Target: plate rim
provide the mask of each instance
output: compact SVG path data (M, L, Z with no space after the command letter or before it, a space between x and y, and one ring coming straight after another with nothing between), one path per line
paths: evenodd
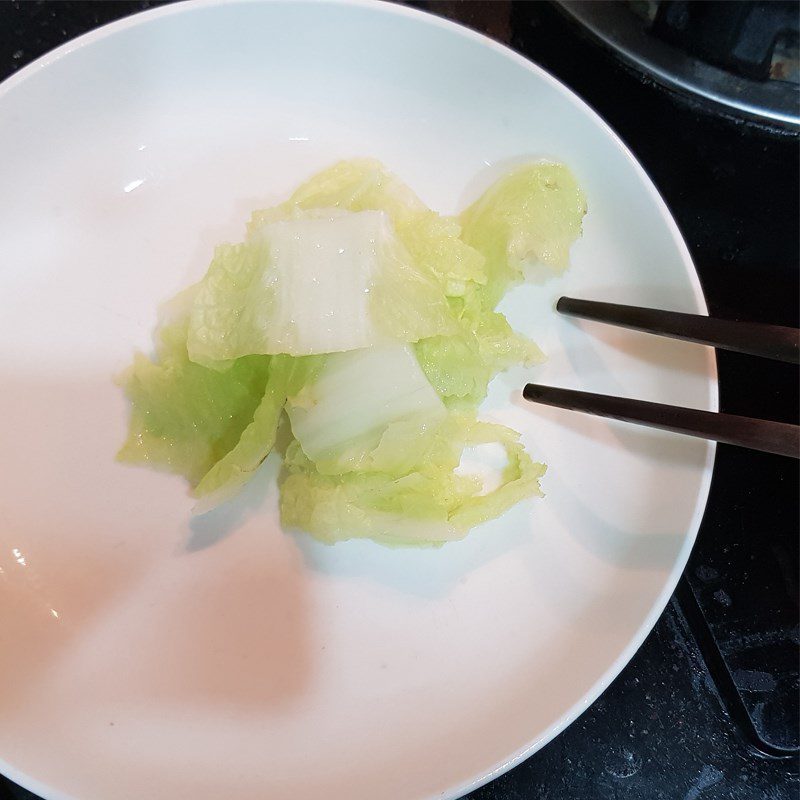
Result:
M398 4L392 0L180 0L166 5L132 13L86 32L42 55L0 82L0 107L5 96L27 80L70 54L117 33L168 16L190 12L200 8L258 4L294 4L370 8L376 12L405 17L449 32L487 47L538 76L574 106L591 118L622 152L635 171L653 200L679 253L699 312L708 315L708 307L697 270L684 238L668 206L648 173L622 138L588 102L534 61L493 39L458 22L440 17L424 10ZM417 800L455 800L495 779L516 766L542 748L578 719L606 690L633 658L655 626L671 598L686 567L705 513L712 480L717 442L706 441L706 456L691 519L681 548L660 593L634 634L617 657L586 693L539 736L528 741L507 757L461 783ZM80 800L74 796L41 782L5 761L0 753L0 775L47 800ZM706 366L708 381L707 409L713 412L719 411L718 370L715 350L707 347Z

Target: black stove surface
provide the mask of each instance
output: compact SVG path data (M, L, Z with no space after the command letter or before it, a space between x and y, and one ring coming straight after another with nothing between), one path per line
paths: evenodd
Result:
M710 497L698 540L679 587L647 641L615 682L588 711L554 741L512 771L468 795L469 800L617 800L789 800L798 796L798 462L723 445L718 449ZM410 4L459 21L504 42L543 66L592 105L628 143L660 190L677 221L695 260L711 313L723 317L798 326L799 196L798 136L794 132L728 116L714 108L654 84L588 38L548 2L488 2L414 2ZM156 4L144 2L13 2L0 3L0 80L52 48L96 26ZM798 371L791 366L728 353L718 353L722 411L797 423ZM0 799L30 800L34 796L0 777Z

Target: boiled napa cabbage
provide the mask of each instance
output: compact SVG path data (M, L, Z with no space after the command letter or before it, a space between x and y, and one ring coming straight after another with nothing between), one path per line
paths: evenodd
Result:
M132 365L118 378L132 404L128 437L118 454L120 460L148 465L183 475L195 486L238 442L243 432L250 424L264 394L269 370L269 356L252 356L237 360L227 372L222 373L191 362L187 354L188 314L195 292L192 288L176 298L162 310L162 323L157 333L155 361L138 352Z
M416 195L378 161L371 159L354 159L341 162L315 176L299 188L286 203L274 208L254 212L247 228L251 233L258 230L264 223L306 211L333 208L352 212L381 211L388 215L398 237L418 268L435 277L447 296L460 296L469 283L485 284L484 256L461 239L461 226L457 219L442 216L426 207Z
M322 365L323 357L310 356L298 358L277 354L270 359L268 376L263 396L253 415L252 421L242 432L237 444L211 467L195 488L193 494L199 499L194 513L201 513L214 507L236 495L270 453L275 443L278 428L287 398L295 394L311 381Z
M331 208L325 212L287 212L286 218L274 219L252 229L244 243L220 246L197 292L190 319L188 354L193 361L213 365L253 354L311 355L368 347L385 338L411 342L454 329L445 295L437 283L426 271L419 268L395 235L390 220L382 211L343 212Z
M519 443L517 433L503 426L476 421L453 414L425 436L417 463L409 471L404 450L409 439L390 435L391 443L382 441L377 447L388 451L361 462L357 470L325 475L303 452L297 442L287 451L285 477L281 485L281 518L284 525L300 528L327 542L353 538L371 538L389 545L438 545L461 538L475 525L500 515L523 498L540 494L539 481L545 470L544 465L534 463ZM487 493L478 477L456 473L465 447L497 441L506 449L507 460L498 488ZM402 464L402 475L390 467Z
M520 167L500 179L460 216L463 241L484 255L487 280L484 303L494 308L509 286L522 279L522 266L527 262L538 262L558 270L568 267L570 246L581 233L582 220L586 211L586 200L572 173L564 164L541 162Z
M557 270L566 267L570 245L579 234L586 201L573 176L564 165L544 162L514 169L458 217L439 216L376 160L359 159L338 163L307 181L284 204L253 212L243 242L219 245L204 279L166 306L157 334L154 358L139 354L120 380L131 402L130 433L119 453L120 460L148 464L186 475L201 513L235 496L275 447L279 430L289 435L280 485L281 518L286 526L302 528L324 542L366 537L390 545L438 545L464 536L472 527L500 514L525 497L537 495L545 467L532 461L513 430L477 419L478 408L494 375L516 364L531 366L544 359L539 347L513 329L496 305L508 288L521 279L524 263L539 262ZM459 467L470 448L490 443L501 446L506 462L493 489Z
M346 453L362 447L365 441L378 440L391 423L410 418L436 422L446 414L444 404L427 379L410 347L401 343L393 342L385 345L329 355L314 379L309 381L297 395L289 397L287 409L293 433L305 453L315 462L341 458Z

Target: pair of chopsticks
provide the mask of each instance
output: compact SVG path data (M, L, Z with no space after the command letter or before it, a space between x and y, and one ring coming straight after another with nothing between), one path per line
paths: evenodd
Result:
M727 414L690 409L650 402L532 384L527 384L522 395L532 402L574 410L702 438L796 458L800 457L800 427L796 425ZM800 332L794 328L718 319L696 315L562 297L555 306L560 313L650 333L796 364L800 363Z

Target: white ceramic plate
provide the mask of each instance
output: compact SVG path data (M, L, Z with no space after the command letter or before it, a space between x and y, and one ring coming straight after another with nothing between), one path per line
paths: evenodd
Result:
M590 704L629 660L655 622L684 567L706 499L713 449L709 444L521 403L522 370L495 380L484 414L521 430L530 450L549 464L545 499L519 505L505 517L438 551L394 551L361 541L326 547L278 528L272 461L239 503L193 522L183 480L114 463L126 426L126 402L111 380L137 347L148 348L157 304L203 273L215 243L240 237L250 209L280 200L304 178L341 157L379 157L438 211L459 210L510 165L540 155L562 158L575 170L590 200L584 237L573 249L574 268L562 278L517 290L504 304L513 324L537 338L551 359L529 376L543 382L714 409L716 396L712 356L701 348L558 318L551 304L562 293L691 311L706 310L690 258L668 211L635 159L592 111L536 66L476 34L421 13L384 4L292 2L183 4L137 15L73 41L22 71L0 87L0 702L0 771L49 799L185 798L403 800L457 796L513 765L557 734Z

